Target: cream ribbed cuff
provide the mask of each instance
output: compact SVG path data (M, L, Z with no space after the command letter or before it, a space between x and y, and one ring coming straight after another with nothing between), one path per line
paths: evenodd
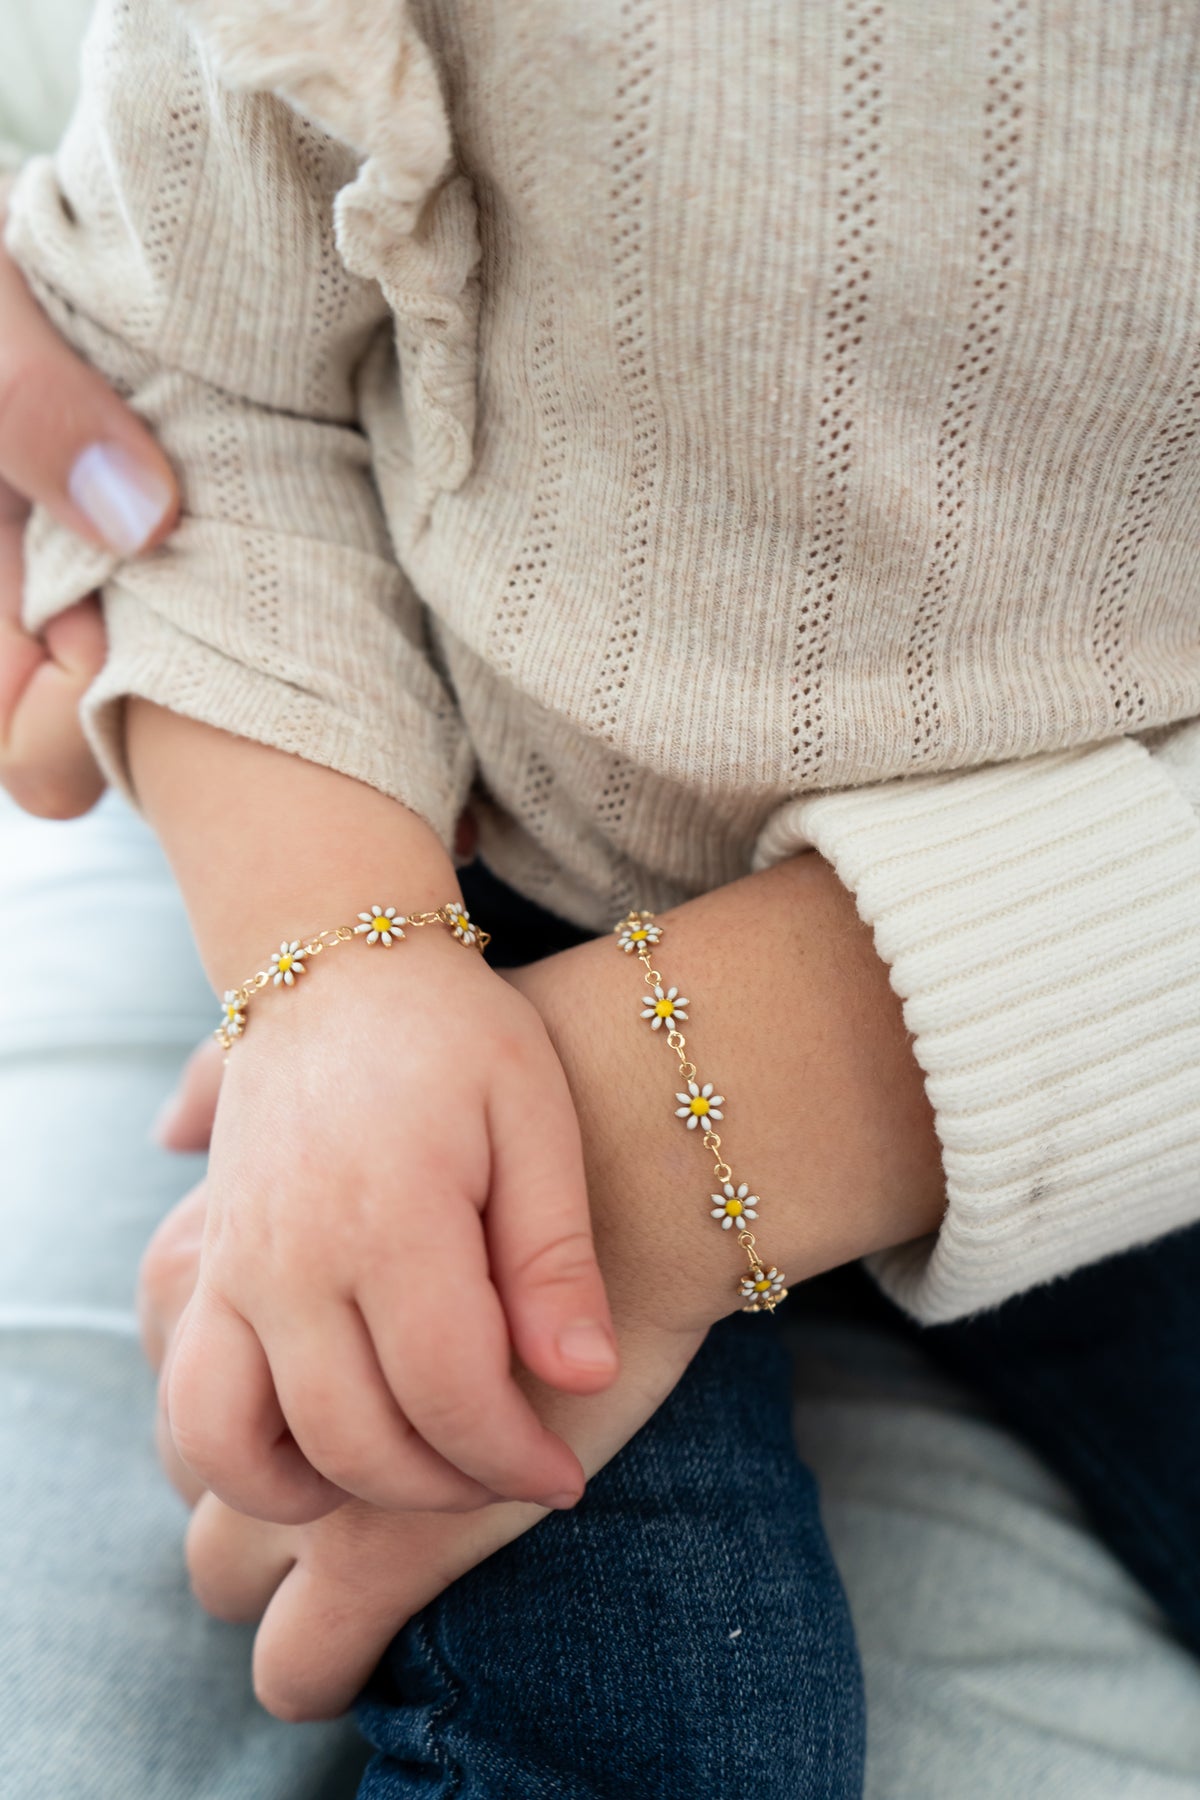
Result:
M791 801L772 816L758 843L759 867L814 846L853 893L903 1003L943 1146L948 1205L938 1236L871 1258L872 1271L894 1300L925 1323L948 1321L1195 1220L1200 1212L1200 822L1188 799L1188 774L1200 755L1200 734L1191 726L1159 756L1130 739L1013 763Z

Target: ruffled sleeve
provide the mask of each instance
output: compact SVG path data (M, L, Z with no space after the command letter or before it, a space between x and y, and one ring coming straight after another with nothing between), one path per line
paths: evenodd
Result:
M430 657L423 609L396 563L358 416L359 369L394 332L415 478L432 498L466 479L472 454L479 242L471 194L453 166L450 130L435 66L400 0L312 0L285 8L271 0L100 0L87 45L83 94L58 155L27 166L14 191L8 241L56 324L145 416L181 475L184 519L169 544L148 558L127 562L85 547L40 512L30 525L27 621L34 628L94 587L102 586L111 656L88 701L87 720L109 774L127 788L121 703L132 695L343 771L410 805L449 841L474 767L456 707Z
M1195 1222L1200 1213L1200 720L1157 733L1015 762L792 800L770 819L757 847L760 867L811 846L827 859L853 894L904 1005L942 1145L948 1207L937 1236L872 1258L873 1273L896 1301L927 1324L965 1316L1069 1271Z

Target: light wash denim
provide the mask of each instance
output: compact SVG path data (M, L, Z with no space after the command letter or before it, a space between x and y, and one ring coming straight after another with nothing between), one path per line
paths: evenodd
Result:
M112 801L77 826L52 826L24 819L0 797L0 1469L0 1795L5 1800L351 1800L364 1758L352 1725L288 1727L266 1716L252 1697L249 1674L251 1633L206 1619L190 1597L181 1556L184 1509L158 1473L152 1442L153 1383L137 1344L132 1306L136 1265L154 1224L201 1171L150 1146L146 1133L187 1052L212 1023L212 1000L195 958L178 897L149 834Z
M805 1321L797 1334L795 1429L799 1450L820 1479L825 1526L852 1606L869 1707L865 1800L1197 1800L1200 1795L1200 1664L1171 1631L1157 1608L1094 1535L1067 1489L964 1388L939 1374L921 1351L890 1332L825 1319Z

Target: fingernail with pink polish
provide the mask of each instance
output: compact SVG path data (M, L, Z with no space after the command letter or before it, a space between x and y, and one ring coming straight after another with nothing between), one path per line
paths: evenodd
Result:
M122 445L101 442L91 445L79 455L68 478L68 495L112 549L123 555L133 555L144 546L165 518L174 496L168 484L158 472L143 467Z

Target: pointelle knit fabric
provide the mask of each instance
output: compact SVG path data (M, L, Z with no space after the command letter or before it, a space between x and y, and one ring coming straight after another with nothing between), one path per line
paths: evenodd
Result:
M448 840L469 797L490 865L533 898L598 928L632 905L661 908L781 857L815 847L851 887L904 1003L943 1142L949 1208L937 1238L875 1259L878 1278L921 1319L945 1320L1195 1219L1200 1207L1200 15L1182 0L753 0L733 9L709 0L528 0L503 11L475 0L100 0L86 53L82 99L58 156L29 164L15 190L8 240L58 325L133 399L181 470L186 513L173 541L145 561L117 564L36 515L29 535L31 626L101 585L112 647L88 714L105 766L123 783L122 700L132 694L346 772L416 809Z

